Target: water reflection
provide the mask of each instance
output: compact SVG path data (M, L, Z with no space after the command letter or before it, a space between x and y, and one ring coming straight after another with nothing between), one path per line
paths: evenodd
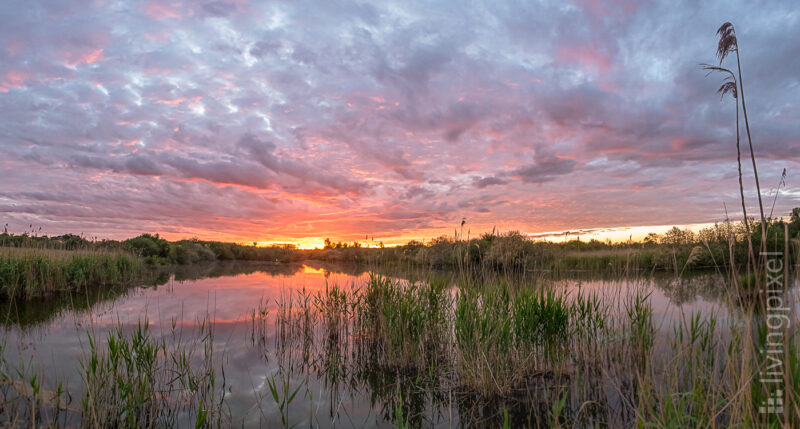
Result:
M247 425L288 419L294 424L332 427L337 425L390 427L400 420L414 426L501 427L506 421L512 426L546 426L554 414L554 403L564 402L558 418L588 426L607 424L630 425L635 416L624 413L623 398L635 395L632 381L609 388L607 377L597 365L586 364L580 371L580 378L606 381L580 384L583 390L553 390L553 386L573 386L577 380L543 371L512 396L488 399L468 390L444 385L447 375L435 370L410 371L399 365L387 365L378 352L378 347L353 340L354 325L346 316L347 302L326 301L327 308L314 320L302 311L310 306L287 305L287 299L314 300L314 295L336 285L346 289L362 287L371 269L396 278L417 280L434 275L447 278L453 273L418 272L413 270L381 270L373 267L341 266L321 263L287 264L232 262L158 269L142 287L94 291L37 302L7 302L0 304L6 357L11 367L34 363L51 390L60 382L74 393L81 389L80 365L85 356L87 334L102 340L117 326L132 328L146 319L155 333L188 332L209 319L215 332L213 347L224 354L228 406L236 421ZM547 273L528 273L512 281L518 288L537 283L577 293L596 293L613 301L642 290L648 291L657 322L669 330L673 319L694 312L722 314L729 296L718 276L713 271L680 278L665 273L623 277L574 271L554 277ZM290 386L299 399L278 408L269 389L271 383ZM585 398L605 398L603 405L585 402ZM625 380L625 376L617 373L616 380ZM429 368L440 367L435 361Z
M212 284L205 281L195 292L226 288L225 286L249 284L257 289L272 290L277 286L291 288L298 284L312 286L316 289L324 288L324 281L332 279L350 282L365 274L366 269L352 266L340 266L310 262L305 264L297 263L290 264L237 261L181 266L155 267L137 288L119 287L98 289L94 288L78 293L65 294L42 300L30 301L21 300L0 301L0 324L20 329L30 328L45 324L61 316L63 311L67 310L71 313L91 312L97 305L122 300L132 294L144 297L161 296L166 288L166 295L179 300L188 295L191 290L182 288L182 283L191 281L216 279L227 277L231 278ZM181 286L176 294L174 287L176 283Z

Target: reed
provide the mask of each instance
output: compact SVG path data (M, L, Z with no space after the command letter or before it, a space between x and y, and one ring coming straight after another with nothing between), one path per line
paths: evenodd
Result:
M441 282L409 283L405 284L385 277L371 275L366 287L359 292L355 301L357 322L360 336L366 344L370 343L377 347L380 363L390 366L415 366L424 367L438 356L441 351L438 347L442 343L445 330L446 311L450 305L445 294L445 284Z
M800 390L800 339L796 325L785 326L787 413L767 418L758 412L760 403L774 393L756 378L768 363L762 352L769 339L764 331L765 317L758 307L737 305L738 283L722 288L729 305L718 311L683 314L665 326L653 306L651 290L632 281L630 290L566 293L537 281L479 277L467 282L430 277L428 281L404 281L372 274L365 283L349 287L331 284L315 294L305 290L287 291L274 302L261 302L251 313L251 343L273 367L256 394L261 421L289 427L307 423L319 426L318 404L309 388L319 381L330 394L329 418L335 422L344 392L365 392L384 419L401 426L421 427L448 417L455 425L526 427L792 427L800 423L800 415L795 412ZM81 409L73 411L85 426L165 426L200 423L212 427L229 424L219 381L220 367L213 365L213 335L201 324L196 340L188 344L169 338L153 338L144 322L134 329L112 331L103 347L92 336L83 370L86 390ZM52 414L40 405L32 406L27 392L22 421L50 421ZM33 389L43 382L28 372L24 378L0 367L0 372ZM5 403L20 403L7 394ZM307 404L307 417L300 411Z
M213 350L213 331L207 322L201 322L191 339L184 338L174 324L172 330L157 338L150 332L148 320L143 320L132 330L121 325L113 329L106 338L99 338L87 332L88 347L80 365L81 385L77 392L68 392L58 382L55 390L46 390L46 381L39 377L34 365L10 368L3 354L5 347L0 347L0 421L11 427L83 427L98 428L115 427L138 428L185 427L207 428L230 427L230 416L225 404L226 379Z
M198 328L198 335L190 342L184 344L181 340L168 342L166 338L154 338L149 331L149 323L145 319L131 332L126 332L121 326L108 335L104 348L89 334L89 348L88 355L83 365L85 394L81 403L83 425L91 427L171 427L191 425L195 427L221 427L225 421L224 398L225 378L218 378L215 367L213 345L213 329L204 321ZM173 340L176 334L173 328Z
M107 286L134 282L142 273L143 266L139 259L123 252L83 251L68 251L49 249L6 248L0 250L0 296L7 298L30 298L60 292L79 291L100 286Z

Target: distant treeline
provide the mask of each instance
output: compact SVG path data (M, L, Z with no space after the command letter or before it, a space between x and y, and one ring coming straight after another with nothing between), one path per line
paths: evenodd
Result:
M323 249L306 250L287 245L265 247L194 239L169 241L156 234L144 234L124 241L106 240L91 240L72 234L51 237L32 234L0 234L0 246L69 250L104 250L129 252L140 257L148 264L191 264L219 260L286 262L317 260L333 262L401 264L439 268L476 268L497 270L539 269L562 270L583 269L587 270L608 269L663 269L680 271L700 268L727 267L732 263L743 267L747 261L747 233L742 222L723 222L696 232L675 227L663 234L650 234L641 241L617 242L579 239L558 243L532 239L518 232L490 233L468 240L445 236L426 242L412 241L402 246L373 248L354 243L335 243L327 239ZM774 220L767 222L767 249L783 250L787 241L783 231L788 228L789 240L796 243L800 235L800 207L792 211L789 221ZM761 241L761 228L759 222L751 221L753 247L759 250ZM791 245L790 252L797 253Z
M144 234L123 241L109 240L90 240L81 236L70 234L55 236L2 233L0 237L0 246L9 247L72 250L124 251L140 257L147 263L159 265L174 264L190 264L218 260L238 260L283 262L300 261L306 259L301 251L291 246L280 246L260 247L230 243L193 239L174 241L169 241L156 234Z
M543 270L559 271L564 270L673 270L679 272L686 270L731 267L744 268L748 260L747 230L742 222L725 222L697 231L675 227L663 234L651 233L641 241L612 242L595 240L583 241L578 239L557 243L532 239L518 232L492 233L468 240L459 240L453 237L443 236L426 243L414 241L402 246L380 249L361 248L351 245L347 246L336 244L317 253L316 257L328 261L368 260L386 263L398 262L437 268L487 269L492 271ZM778 220L768 221L766 249L783 251L788 241L791 261L797 258L797 245L800 241L800 208L793 210L789 221ZM761 227L759 222L750 221L751 237L756 253L761 246ZM788 230L788 240L784 234Z

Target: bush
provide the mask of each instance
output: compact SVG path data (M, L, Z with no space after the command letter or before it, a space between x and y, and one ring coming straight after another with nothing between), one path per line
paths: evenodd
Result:
M153 259L158 258L165 258L169 256L170 248L170 244L167 240L160 238L158 234L153 235L149 234L143 234L141 235L123 242L126 248L136 254L145 258Z

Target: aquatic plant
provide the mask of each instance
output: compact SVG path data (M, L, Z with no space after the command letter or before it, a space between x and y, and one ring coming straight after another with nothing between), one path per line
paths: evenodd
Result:
M139 278L143 271L142 262L137 258L121 252L83 251L68 251L10 248L0 249L0 297L11 298L28 298L60 292L79 291L100 286L109 286L133 282Z
M309 386L318 385L329 394L328 418L339 425L342 401L354 391L367 396L381 420L416 427L448 421L466 426L550 427L596 426L629 427L716 427L795 424L798 418L791 412L768 421L758 414L759 403L772 392L752 383L765 363L759 354L766 338L755 329L763 323L755 307L737 307L734 289L719 287L730 305L725 314L698 312L679 317L663 330L653 307L651 289L630 279L630 289L565 293L554 284L505 277L457 284L443 276L428 282L406 281L374 274L363 283L347 287L331 283L318 292L288 290L276 301L261 301L251 313L251 343L267 365L264 383L252 386L257 401L246 421L286 426L325 423ZM169 336L153 337L145 320L138 327L114 330L103 345L92 335L84 365L85 407L69 412L86 425L170 425L175 422L213 426L229 422L219 382L220 366L213 364L213 337L201 323L197 339L188 343ZM785 330L787 360L786 401L794 407L800 393L797 327ZM14 398L15 388L0 386L0 394L22 421L50 421L52 414L26 394L24 402ZM28 371L23 377L1 367L20 387L24 385L44 391L52 384ZM307 403L307 417L298 411ZM0 416L9 414L0 407Z
M197 337L189 344L181 343L180 339L168 345L166 338L156 339L150 334L148 321L144 320L131 332L126 332L121 325L109 334L104 347L89 333L89 350L83 365L83 380L85 387L85 394L81 403L83 424L92 427L157 427L182 425L189 421L196 427L220 427L225 419L223 407L225 382L224 377L218 382L213 354L213 332L206 322L200 324ZM173 340L176 335L173 327Z

